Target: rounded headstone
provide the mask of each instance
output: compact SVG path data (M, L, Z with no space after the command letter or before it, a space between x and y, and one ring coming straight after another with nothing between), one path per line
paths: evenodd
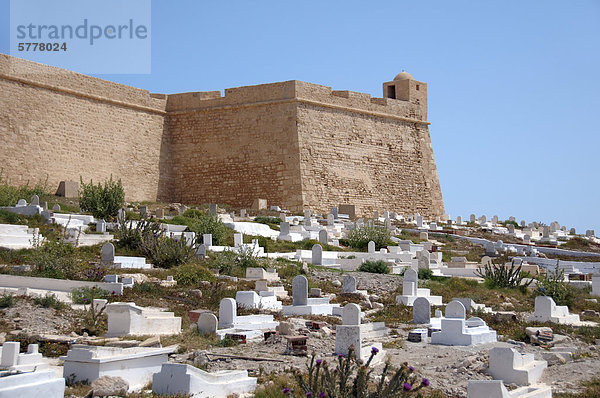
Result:
M451 301L446 307L445 313L445 317L448 318L465 319L466 315L466 311L465 307L461 302L457 301Z

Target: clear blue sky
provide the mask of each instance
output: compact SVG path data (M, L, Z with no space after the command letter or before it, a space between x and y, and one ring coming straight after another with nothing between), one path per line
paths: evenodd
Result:
M600 235L600 187L598 175L598 154L600 147L600 6L599 0L555 1L273 1L152 1L152 73L148 75L98 75L99 77L161 93L217 90L232 87L295 79L381 96L381 85L403 69L428 84L430 129L446 210L452 217L485 214L549 223L556 220L581 232L592 227ZM8 54L8 0L0 1L0 51Z

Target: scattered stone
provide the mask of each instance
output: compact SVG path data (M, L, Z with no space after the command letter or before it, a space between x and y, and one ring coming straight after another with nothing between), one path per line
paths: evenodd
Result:
M117 340L119 341L114 341L106 343L105 345L110 347L129 348L133 347L137 347L140 345L140 341L136 340Z
M126 394L129 388L129 383L120 377L114 376L103 376L93 381L91 385L93 393L93 397L120 396Z
M159 348L162 347L160 339L160 336L154 336L145 340L139 344L139 347L155 347Z
M517 316L516 312L512 311L496 311L493 316L495 322L514 322L517 320Z
M280 321L279 326L277 326L276 330L278 331L280 335L294 335L296 331L295 325L292 322Z
M596 317L600 317L600 313L596 311L592 310L585 310L583 311L582 311L581 315L584 316Z

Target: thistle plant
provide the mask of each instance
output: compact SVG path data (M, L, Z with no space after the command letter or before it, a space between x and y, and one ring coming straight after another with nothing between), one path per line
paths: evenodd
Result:
M418 397L422 396L419 391L429 385L429 381L414 374L414 368L405 363L398 369L394 369L388 361L386 364L377 382L372 377L373 369L369 367L373 359L379 351L376 347L372 347L371 354L365 364L356 357L354 348L350 347L348 355L338 354L336 369L330 369L329 365L326 360L316 359L316 354L312 355L305 374L296 371L295 376L299 385L306 397L319 398L392 398L413 396ZM288 397L292 397L293 391L289 388L284 388L282 392Z

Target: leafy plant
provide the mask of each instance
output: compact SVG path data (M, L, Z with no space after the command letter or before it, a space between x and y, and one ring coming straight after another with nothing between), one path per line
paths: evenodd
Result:
M29 183L17 187L9 185L7 180L2 175L2 171L0 168L0 206L15 206L19 199L24 199L28 201L35 194L40 197L48 194L47 185L47 181L43 182L39 182L34 186L30 188Z
M198 285L202 281L215 281L215 276L203 266L198 265L191 263L179 266L175 268L174 277L178 285L187 286L194 286Z
M331 370L327 362L316 358L314 353L307 367L307 374L296 372L295 376L300 388L304 391L306 396L315 397L340 398L383 398L420 396L419 390L429 386L429 381L424 378L420 378L414 373L414 369L404 362L399 369L394 370L388 361L384 367L380 376L376 379L372 377L373 370L369 368L372 360L379 350L374 346L366 364L356 358L354 348L350 346L349 355L338 355L336 369ZM293 392L288 387L282 391L287 396L291 396Z
M558 265L553 271L548 270L545 275L537 275L537 288L534 292L535 296L551 296L557 305L562 305L573 306L575 294L574 296L573 288L564 281L564 270L560 269Z
M93 302L93 299L107 299L111 296L107 291L102 289L98 289L95 287L80 287L82 288L72 289L71 296L73 303L78 304L89 304Z
M45 308L53 308L59 310L69 307L64 303L59 300L55 294L51 293L47 293L44 297L35 297L33 302Z
M134 224L133 221L119 220L119 227L118 232L119 244L131 250L138 250L141 244L143 236L146 236L159 233L160 229L160 224L154 221L146 219L143 219Z
M181 236L178 240L166 236L162 233L156 234L149 234L143 235L139 247L141 251L155 266L163 268L170 268L187 263L195 258L195 251L193 247L189 245L185 237Z
M223 339L218 342L217 346L222 347L235 347L239 344L237 340L228 335L226 335Z
M160 228L160 224L151 220L146 219L142 219L135 224L131 221L124 221L120 222L118 235L120 245L138 252L149 259L151 263L158 267L165 268L169 268L181 265L187 263L195 258L195 248L187 241L183 235L177 238L171 238L165 235Z
M532 279L526 282L523 280L529 275L521 272L522 268L521 263L517 266L515 261L513 259L510 268L503 265L504 264L497 265L490 262L485 264L482 268L481 265L475 272L476 275L483 278L486 285L490 288L510 288L527 287L532 283Z
M255 217L254 222L265 224L278 224L282 223L282 222L281 218L277 217L267 216L259 216Z
M27 259L34 266L33 271L34 275L39 276L58 279L77 279L81 266L82 261L78 257L75 251L75 247L69 243L60 240L56 241L52 240L45 240L42 244L36 243L34 249L28 254Z
M24 216L13 213L3 209L1 210L0 211L0 222L4 224L25 224L26 220Z
M389 267L385 261L381 260L368 260L361 264L357 271L366 272L383 274L387 274L390 272Z
M212 261L212 267L217 269L220 274L245 277L245 269L249 267L262 267L261 261L251 247L240 248L237 252L226 250L216 254L216 255Z
M367 249L369 241L375 242L376 250L378 250L386 246L390 237L390 233L386 228L375 226L364 226L362 227L354 228L348 233L346 238L348 242L349 246L361 250Z
M229 230L221 220L217 216L213 216L205 212L196 209L186 210L183 216L175 216L169 222L188 226L189 229L197 234L197 241L201 243L204 234L212 234L212 240L214 245L223 245L227 244L228 234Z
M80 179L81 188L79 198L79 202L80 208L84 211L91 212L94 217L109 220L114 218L119 210L124 204L125 195L123 187L120 179L114 182L111 175L110 179L103 184L99 183L95 186L91 180L89 184L84 183L82 179Z
M426 268L422 268L418 270L418 279L421 280L431 279L433 276L433 271L430 269Z
M8 308L12 307L16 304L17 298L14 296L10 294L3 294L0 298L0 308Z

